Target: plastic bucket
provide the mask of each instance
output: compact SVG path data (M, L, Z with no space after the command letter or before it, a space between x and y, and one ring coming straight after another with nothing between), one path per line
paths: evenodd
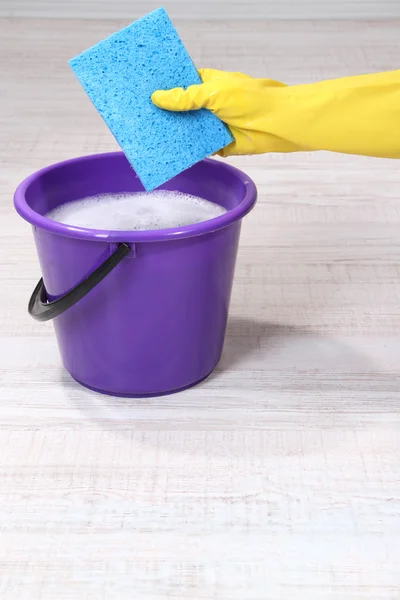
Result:
M35 173L22 182L16 190L14 199L16 211L32 225L43 278L36 287L29 303L29 312L35 318L42 321L53 319L59 346L65 368L76 381L93 390L112 395L133 396L149 396L170 393L192 386L206 378L216 367L222 352L242 218L252 209L256 200L256 187L250 178L236 168L215 160L204 160L166 184L162 189L177 190L208 199L227 208L228 212L209 221L181 228L156 231L105 231L84 229L54 222L44 216L48 211L64 203L92 195L144 190L123 153L108 153L77 158L53 165Z

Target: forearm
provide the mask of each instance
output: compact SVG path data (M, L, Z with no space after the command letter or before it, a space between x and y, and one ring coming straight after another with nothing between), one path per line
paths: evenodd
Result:
M290 86L273 91L275 97L273 114L270 123L270 133L278 136L306 150L327 150L337 152L392 158L400 158L400 71L350 77L311 84Z

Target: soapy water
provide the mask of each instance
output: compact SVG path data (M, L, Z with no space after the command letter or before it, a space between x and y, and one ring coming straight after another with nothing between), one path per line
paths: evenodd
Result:
M160 190L155 192L119 193L92 196L64 204L49 212L46 217L58 222L73 226L94 229L132 231L157 230L181 227L210 220L227 212L225 208L204 199L175 191Z

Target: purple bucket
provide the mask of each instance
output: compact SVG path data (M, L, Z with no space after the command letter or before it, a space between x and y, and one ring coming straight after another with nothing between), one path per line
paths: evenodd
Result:
M44 215L59 205L88 196L107 193L143 191L142 185L122 153L108 153L77 158L47 167L28 177L16 190L14 201L17 212L32 225L43 278L35 289L28 310L38 321L53 319L64 366L74 379L89 388L106 394L137 397L172 393L194 385L207 377L216 367L222 352L242 218L254 207L257 194L255 185L244 173L222 162L206 159L161 187L199 196L224 206L229 212L209 221L175 229L152 231L101 231L69 226L47 219Z

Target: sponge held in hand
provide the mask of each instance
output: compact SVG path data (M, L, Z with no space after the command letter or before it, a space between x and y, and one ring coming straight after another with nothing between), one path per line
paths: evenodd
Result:
M151 101L152 93L157 90L188 86L201 83L201 79L192 61L169 18L165 10L160 8L111 36L69 61L72 68L88 95L115 137L140 179L145 189L149 191L156 188L204 158L216 152L234 140L226 125L206 109L184 113L170 113L157 108Z

